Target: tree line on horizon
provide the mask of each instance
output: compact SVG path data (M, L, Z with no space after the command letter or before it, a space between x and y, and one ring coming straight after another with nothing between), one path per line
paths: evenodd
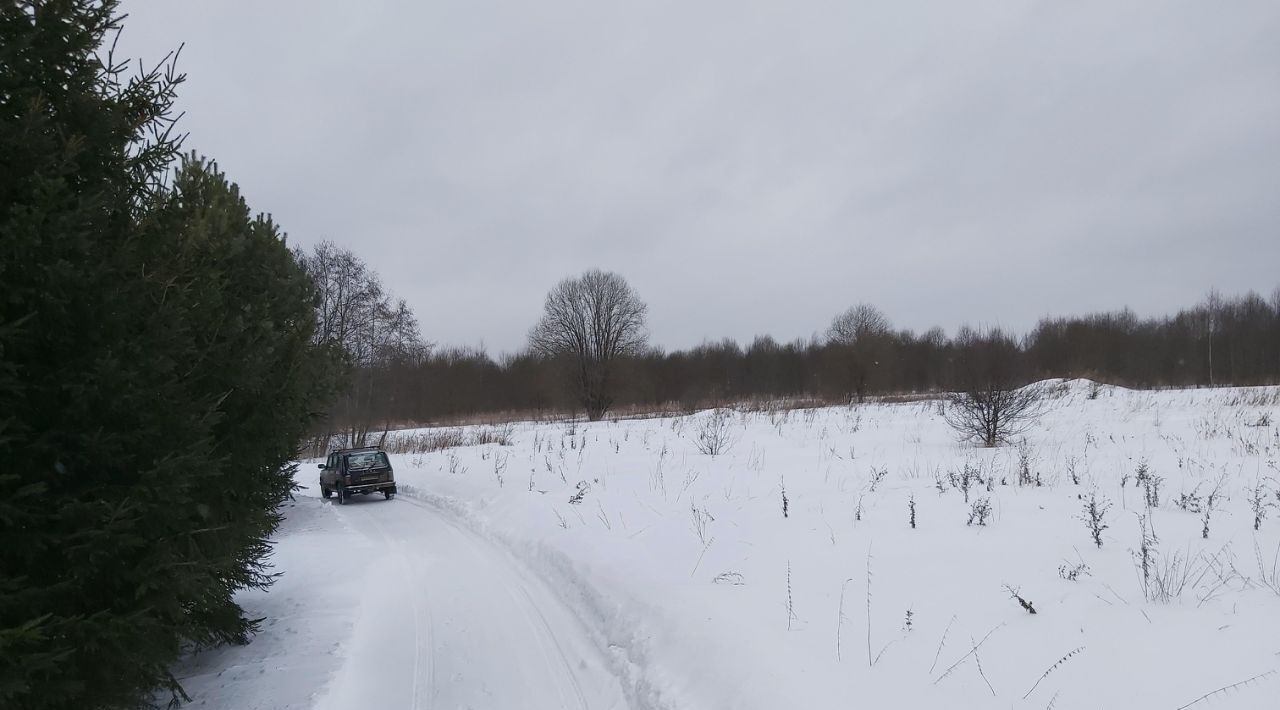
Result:
M681 411L759 399L798 399L831 403L856 402L874 396L949 392L972 387L977 372L989 370L998 357L1001 376L1019 384L1047 378L1082 378L1137 388L1280 384L1280 287L1267 299L1255 293L1227 297L1212 291L1202 301L1165 316L1141 318L1128 308L1086 315L1045 318L1023 336L997 328L961 327L950 337L939 327L920 333L894 327L889 318L873 305L860 303L835 316L824 334L783 343L763 334L744 344L728 338L670 352L646 344L644 301L618 274L593 271L562 281L548 293L542 320L532 325L525 350L495 357L478 347L435 347L420 337L415 320L359 367L358 384L330 410L329 434L346 431L362 442L367 434L409 424L444 423L482 417L582 414L594 419L616 410ZM599 359L577 345L592 346L591 325L610 314L627 325L606 368L587 366ZM413 320L404 303L387 297L372 270L362 266L361 276L375 286L343 286L342 293L378 293L383 303L371 310L401 314L399 325ZM361 261L353 253L327 242L297 256L312 273L327 271L317 264Z

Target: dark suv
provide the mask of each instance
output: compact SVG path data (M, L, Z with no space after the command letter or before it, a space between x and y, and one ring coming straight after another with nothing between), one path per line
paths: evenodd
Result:
M385 452L376 447L343 449L332 452L325 463L319 464L321 493L325 499L337 493L339 503L344 504L351 495L358 493L366 495L376 491L382 492L388 501L397 492L393 469Z

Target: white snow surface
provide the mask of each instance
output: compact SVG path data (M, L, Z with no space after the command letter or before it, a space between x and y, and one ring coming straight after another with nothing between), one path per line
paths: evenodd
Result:
M695 442L712 412L661 419L513 425L511 442L392 456L403 493L391 502L372 495L341 506L319 500L313 464L300 468L301 495L288 509L273 558L282 578L268 591L240 595L247 612L267 619L251 644L197 654L174 669L197 707L350 710L361 708L1099 708L1280 708L1280 387L1142 392L1054 380L1046 413L1021 446L1031 482L1020 484L1020 446L981 449L956 440L934 401L732 413L729 450L715 457L700 453ZM1099 549L1080 518L1089 494L1111 503ZM1134 476L1141 466L1162 481L1152 507ZM1157 536L1143 582L1140 515ZM949 482L967 466L986 480L965 493ZM976 500L987 499L993 512L985 525L966 524ZM1260 486L1265 514L1256 533L1251 498ZM1163 600L1153 593L1157 578L1180 583ZM1200 512L1178 505L1184 494L1200 495ZM1204 499L1218 488L1205 533ZM1034 605L1028 614L1005 587ZM1063 574L1083 563L1073 582Z

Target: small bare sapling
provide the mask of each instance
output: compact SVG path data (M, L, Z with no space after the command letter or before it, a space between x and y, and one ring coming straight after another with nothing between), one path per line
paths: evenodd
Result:
M1255 482L1255 486L1249 491L1248 501L1253 515L1253 530L1259 531L1261 525L1267 514L1269 508L1277 504L1271 500L1270 492L1266 488L1262 479L1260 478Z
M972 503L967 525L971 525L985 526L991 514L990 498L983 497L977 499Z
M1163 482L1163 478L1151 472L1146 460L1140 461L1135 474L1135 484L1143 488L1144 500L1147 508L1158 508L1160 497L1160 489Z
M887 467L879 469L872 467L870 480L868 488L870 492L874 492L877 486L884 480L888 473Z
M983 480L978 470L968 462L966 462L960 472L952 471L948 473L948 480L951 486L961 491L966 503L970 503L970 491L974 483L982 484Z
M1225 484L1225 473L1217 482L1211 492L1206 496L1202 512L1202 539L1208 539L1210 531L1211 516L1215 509L1219 500L1224 497L1222 493L1222 489Z
M1102 545L1102 533L1109 527L1105 521L1105 517L1112 504L1105 497L1100 499L1096 491L1091 491L1089 497L1085 502L1080 518L1086 525L1096 546L1100 549Z

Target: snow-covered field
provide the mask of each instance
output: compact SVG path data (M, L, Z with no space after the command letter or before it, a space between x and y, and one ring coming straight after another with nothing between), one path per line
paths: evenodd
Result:
M249 611L271 617L254 644L198 656L177 671L197 701L213 707L610 707L655 708L1278 708L1280 696L1280 388L1139 392L1075 382L1055 384L1049 410L1020 446L983 449L958 443L935 401L594 423L514 424L509 442L393 456L405 500L360 499L346 508L318 501L313 466L300 470L304 490L282 531L276 560L284 576L273 591L243 597ZM720 415L730 444L716 457L699 452L697 440ZM1106 509L1099 548L1082 518L1090 497ZM1266 515L1255 533L1255 502Z

